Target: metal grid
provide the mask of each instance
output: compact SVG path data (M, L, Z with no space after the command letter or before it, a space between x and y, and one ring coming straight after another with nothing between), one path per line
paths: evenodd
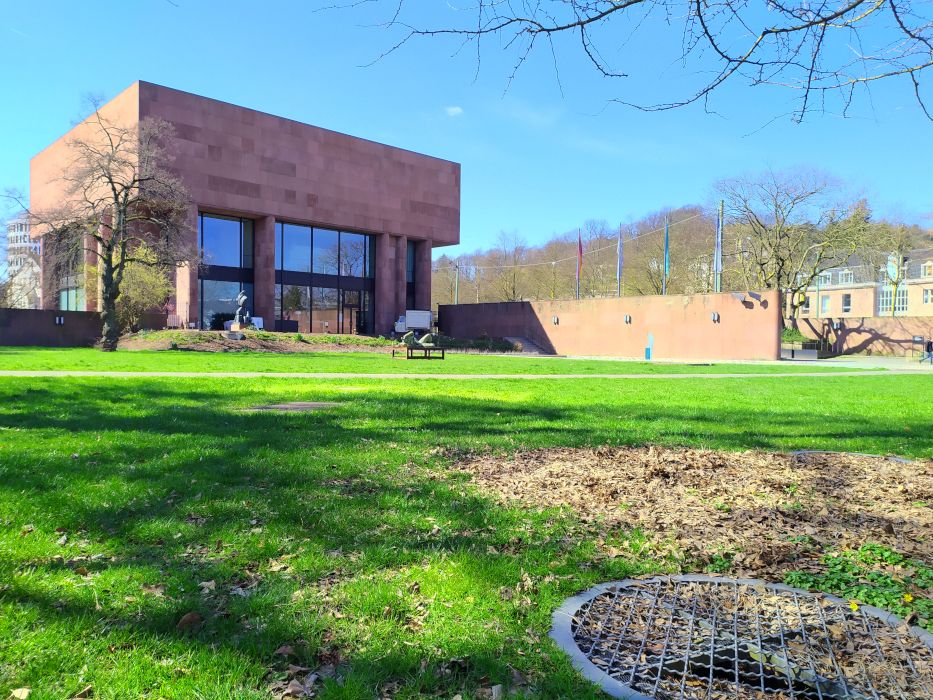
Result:
M933 635L907 625L897 617L866 605L853 610L847 601L761 581L695 576L680 576L606 583L568 601L555 615L552 636L570 654L577 668L615 697L668 699L857 700L927 700L933 697Z

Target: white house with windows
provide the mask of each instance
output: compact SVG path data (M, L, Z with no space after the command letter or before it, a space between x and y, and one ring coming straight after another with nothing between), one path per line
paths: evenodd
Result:
M891 257L885 267L878 269L854 256L844 265L821 272L806 291L798 312L803 319L887 316L933 316L933 248L913 249L900 260Z

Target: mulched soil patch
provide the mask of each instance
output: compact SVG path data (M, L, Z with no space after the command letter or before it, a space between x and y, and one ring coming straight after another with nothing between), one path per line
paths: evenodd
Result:
M307 343L285 338L273 340L264 340L257 338L247 337L242 340L232 340L224 338L220 333L207 333L193 341L175 340L175 349L202 352L215 352L258 351L276 353L345 352L366 352L382 354L391 354L392 346L357 345L345 343ZM127 350L167 350L171 348L173 341L169 339L148 339L136 336L128 336L120 339L119 348Z
M820 557L828 551L858 547L867 542L879 543L925 563L933 560L933 459L905 463L881 457L832 453L788 454L749 451L737 453L697 449L650 447L557 448L522 452L505 458L492 455L474 456L457 463L453 468L468 472L482 489L537 507L569 506L586 522L597 528L608 557L627 554L613 546L612 531L640 529L651 541L654 554L671 555L690 568L699 568L725 555L731 558L731 574L780 580L787 571L821 571Z

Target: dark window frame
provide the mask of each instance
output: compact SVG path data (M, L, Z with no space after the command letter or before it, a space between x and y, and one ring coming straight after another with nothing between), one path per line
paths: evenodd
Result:
M236 221L239 225L238 248L239 267L202 264L202 268L225 268L253 270L255 263L255 221L248 218L217 214L206 211L198 211L198 250L202 257L204 253L204 217L230 221ZM244 222L250 222L250 242L253 249L249 253L250 264L248 268L244 264Z
M275 292L281 299L285 286L303 286L308 288L311 324L313 329L314 316L313 289L318 288L335 289L337 293L339 314L344 292L360 292L360 306L365 305L365 326L368 333L374 333L375 273L376 235L357 231L328 228L286 220L275 221ZM287 224L311 228L310 272L285 270L284 228ZM336 268L337 274L314 272L314 257L318 230L336 234L337 253ZM361 277L341 274L343 241L343 234L365 237L364 256ZM275 324L284 327L281 309L277 309Z

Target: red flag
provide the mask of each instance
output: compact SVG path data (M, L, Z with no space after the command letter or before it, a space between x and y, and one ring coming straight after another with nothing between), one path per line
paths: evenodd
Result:
M581 234L578 229L578 275L582 272L583 260L583 251Z

